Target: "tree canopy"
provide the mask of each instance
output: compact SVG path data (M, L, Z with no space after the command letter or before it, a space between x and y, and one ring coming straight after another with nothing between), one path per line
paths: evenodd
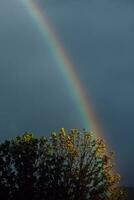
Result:
M73 129L68 133L62 128L59 133L52 131L52 132L49 138L43 137L38 138L34 137L32 133L27 132L20 136L8 141L6 141L0 144L0 199L3 200L43 200L124 200L124 191L119 187L120 178L119 174L116 173L113 166L113 154L108 152L103 140L94 136L90 132Z

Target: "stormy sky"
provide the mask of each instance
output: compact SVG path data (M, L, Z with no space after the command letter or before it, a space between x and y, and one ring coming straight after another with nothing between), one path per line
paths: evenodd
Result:
M124 185L134 185L134 175L133 171L134 165L134 146L133 148L134 140L133 128L134 108L133 106L134 98L134 5L133 1L129 0L118 1L112 0L49 0L51 1L38 0L38 2L43 8L60 39L74 65L78 75L88 96L92 101L96 115L102 125L105 138L109 146L116 152L117 168L121 173ZM62 126L69 130L74 127L84 128L82 123L80 114L76 107L66 83L59 69L55 59L49 50L48 45L35 22L28 12L21 0L1 0L0 3L0 139L10 138L27 131L31 131L37 135L48 135L52 129L59 130Z

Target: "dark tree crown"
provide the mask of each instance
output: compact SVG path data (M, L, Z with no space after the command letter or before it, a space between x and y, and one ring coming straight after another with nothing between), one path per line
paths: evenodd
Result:
M107 153L106 147L102 139L96 138L89 132L84 131L80 132L76 129L71 130L69 134L62 128L59 134L52 132L50 137L48 140L46 137L36 138L30 133L26 133L21 136L19 136L14 139L0 144L0 199L3 200L72 200L120 200L124 199L124 193L119 186L119 175L115 173L112 164L112 154Z

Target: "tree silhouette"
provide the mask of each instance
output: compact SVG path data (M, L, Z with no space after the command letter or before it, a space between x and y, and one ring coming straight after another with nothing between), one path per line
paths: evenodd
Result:
M48 140L46 137L36 138L30 133L26 133L21 136L19 136L14 139L0 144L0 199L3 200L54 200L120 200L124 199L124 193L119 186L120 177L114 170L112 164L112 154L107 152L106 147L102 139L96 137L89 132L81 131L74 129L68 134L62 127L60 133L52 132L50 137Z

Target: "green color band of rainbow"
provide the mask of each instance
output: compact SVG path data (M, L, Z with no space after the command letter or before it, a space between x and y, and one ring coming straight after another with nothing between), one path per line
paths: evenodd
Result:
M99 122L96 119L95 115L93 111L91 102L90 102L85 93L84 90L73 65L68 57L66 52L57 36L45 14L45 12L35 1L31 0L21 0L23 1L26 8L40 30L43 36L45 41L47 41L51 54L56 58L58 66L59 66L59 70L67 84L69 89L68 90L71 95L75 105L76 105L78 110L80 114L83 125L84 128L92 131L95 132L96 135L101 136L102 136L102 134Z

